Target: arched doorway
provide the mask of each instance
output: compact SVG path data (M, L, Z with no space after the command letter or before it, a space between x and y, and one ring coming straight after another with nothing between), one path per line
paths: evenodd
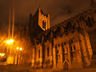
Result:
M63 71L68 72L69 61L67 60L66 59L63 63Z

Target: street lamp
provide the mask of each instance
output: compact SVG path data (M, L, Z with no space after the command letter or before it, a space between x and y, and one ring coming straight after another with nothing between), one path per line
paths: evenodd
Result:
M22 48L20 48L20 51L22 51Z
M1 58L2 57L5 56L5 53L0 53Z
M20 47L15 48L18 50L19 48Z
M15 49L22 51L22 48L18 47Z
M8 55L12 55L12 51L15 50L11 47L13 47L14 40L15 39L11 38L5 41L5 42L7 46L6 51L8 54Z
M6 41L6 44L10 44L14 43L14 39L10 39Z
M19 57L20 56L21 58L21 52L19 51L22 51L22 48L17 46L16 48L17 50L17 63L18 65Z

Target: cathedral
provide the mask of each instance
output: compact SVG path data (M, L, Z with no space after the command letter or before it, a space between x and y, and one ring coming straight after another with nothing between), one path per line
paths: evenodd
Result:
M47 68L60 69L69 68L67 69L76 68L84 68L90 66L92 62L93 52L92 46L91 45L90 38L88 32L94 30L92 29L96 29L95 27L96 27L95 23L96 21L96 8L94 8L88 9L88 10L73 17L72 17L69 19L60 23L59 24L52 27L50 27L50 15L48 14L46 14L39 8L35 14L36 15L30 15L29 31L29 35L32 43L32 58L31 62L32 64L32 68Z
M92 52L96 52L94 49L96 49L92 46L92 42L91 44L89 33L92 33L95 29L96 31L96 8L94 7L92 7L87 10L83 12L60 23L52 27L51 28L50 21L50 16L49 14L45 14L40 7L34 15L30 14L30 19L28 31L32 45L32 49L31 60L32 68L42 68L40 69L47 68L60 69L64 69L69 68L67 69L78 68L83 68L90 67L91 63L92 65L94 53Z

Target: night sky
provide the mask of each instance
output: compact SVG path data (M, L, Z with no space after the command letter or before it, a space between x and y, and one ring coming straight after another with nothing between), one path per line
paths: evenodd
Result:
M78 13L83 11L84 10L88 9L90 4L90 0L14 0L15 11L15 23L18 24L28 24L29 16L30 13L34 14L37 9L37 8L41 7L39 8L43 8L44 11L50 13L51 17L51 26L52 26L61 22L62 21L63 21L68 18L75 15L75 14L79 14ZM9 19L8 20L9 16L8 18L9 12L9 8L12 8L12 2L13 0L0 0L0 23L2 26L0 27L7 25L8 25L8 21Z

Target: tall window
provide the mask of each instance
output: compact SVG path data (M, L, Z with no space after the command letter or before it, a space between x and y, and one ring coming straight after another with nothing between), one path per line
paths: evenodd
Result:
M72 46L70 48L71 58L73 61L73 51Z
M71 63L76 54L75 52L76 48L74 44L73 47L71 44L70 48L71 60L72 58Z
M62 50L63 58L63 62L65 59L65 53L64 44L62 42L61 47L62 45Z
M40 49L39 51L38 55L39 53L39 59L40 57Z
M47 49L47 55L49 58L49 46Z
M42 24L42 26L45 30L46 28L46 23L43 19Z
M74 52L76 49L75 44L74 46Z

